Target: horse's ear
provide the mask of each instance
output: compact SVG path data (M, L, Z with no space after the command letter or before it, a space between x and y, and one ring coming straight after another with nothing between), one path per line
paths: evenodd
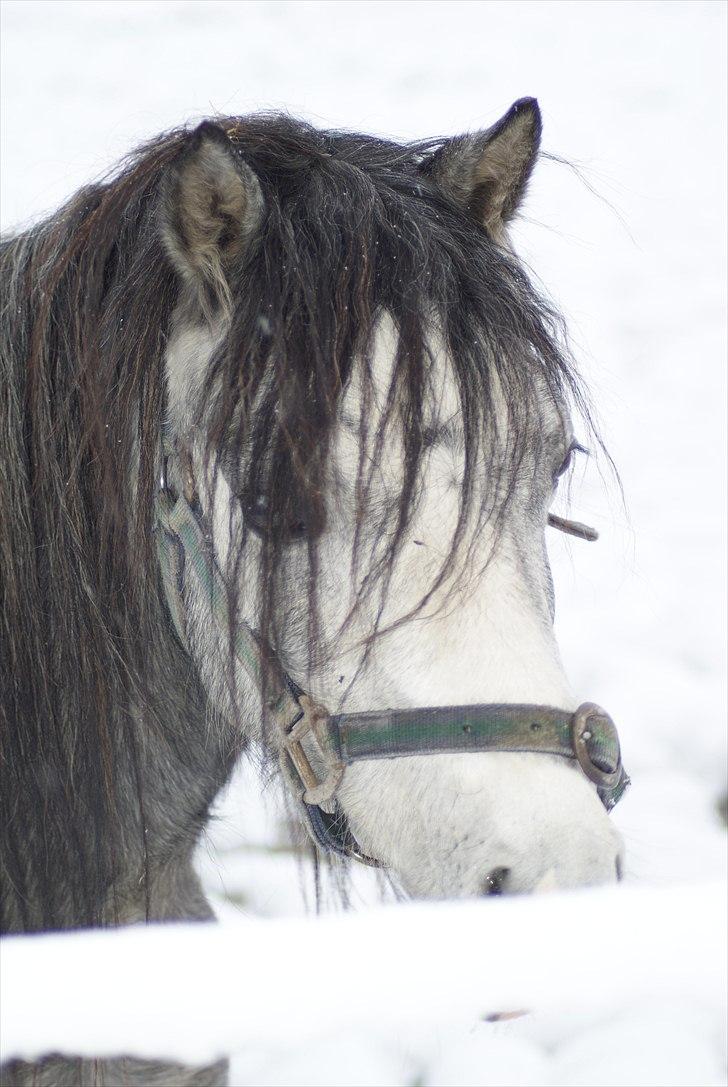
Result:
M518 209L538 154L542 126L540 111L536 99L524 98L514 103L505 115L488 130L447 140L422 168L442 190L483 225L496 240L502 240L505 226Z
M205 311L229 301L228 273L261 222L264 204L261 188L255 173L237 154L224 130L211 122L204 122L194 132L177 160L170 166L162 187L161 202L161 227L164 246L177 272L197 293Z

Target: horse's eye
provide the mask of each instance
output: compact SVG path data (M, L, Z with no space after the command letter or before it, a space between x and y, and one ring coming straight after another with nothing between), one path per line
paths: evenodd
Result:
M259 536L272 535L282 543L295 543L319 534L324 526L319 511L311 510L307 513L294 502L287 514L275 513L272 519L268 498L265 494L259 493L249 500L241 499L244 522L248 528Z
M554 483L569 470L573 461L574 454L578 452L588 454L588 450L576 441L572 441L561 464L554 474Z
M243 515L245 523L252 531L261 534L266 531L268 524L268 516L269 506L267 497L260 492L249 501L242 500Z

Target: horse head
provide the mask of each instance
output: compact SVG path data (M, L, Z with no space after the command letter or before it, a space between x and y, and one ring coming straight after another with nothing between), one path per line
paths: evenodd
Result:
M406 146L342 133L321 132L279 116L205 123L183 140L164 174L159 200L159 230L179 287L165 352L166 408L160 448L160 549L168 607L217 712L282 765L303 817L319 844L382 865L408 893L420 896L463 896L593 884L618 879L622 846L606 812L625 785L614 727L598 707L577 712L553 632L554 596L544 536L556 486L581 448L572 415L588 426L586 401L555 316L536 292L508 242L507 225L517 211L538 154L541 124L537 104L525 98L485 133Z

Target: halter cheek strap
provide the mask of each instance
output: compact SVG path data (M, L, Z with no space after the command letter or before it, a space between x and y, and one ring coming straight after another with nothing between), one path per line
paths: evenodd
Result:
M273 670L274 688L267 707L275 726L282 769L293 794L302 806L308 831L320 847L377 867L380 863L361 851L335 798L346 767L358 761L446 753L521 752L549 754L573 761L594 784L607 811L619 801L629 782L621 760L618 732L607 712L588 702L573 712L547 706L516 704L491 704L407 709L333 715L312 700L284 671L268 661L267 676L269 683ZM165 469L157 498L156 527L157 551L168 608L181 643L188 647L185 597L192 583L208 601L216 626L226 638L230 635L227 587L200 514L195 510L192 492L175 496L167 485ZM233 640L234 655L256 691L263 690L262 645L256 633L243 619L238 619ZM316 751L321 773L315 771L306 749Z
M207 600L217 628L228 636L229 620L227 587L213 553L211 540L206 536L201 519L183 495L175 497L166 489L158 494L156 525L157 551L167 603L178 635L183 644L188 648L185 597L190 584L195 583L202 597ZM257 691L262 689L263 675L261 646L257 635L243 619L237 622L233 644L235 656ZM282 673L273 698L268 707L279 726L285 730L291 727L294 720L303 715L295 693L295 685L290 681L286 682Z

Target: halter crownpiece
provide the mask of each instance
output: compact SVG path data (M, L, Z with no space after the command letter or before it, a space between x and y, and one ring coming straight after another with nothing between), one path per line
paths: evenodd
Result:
M618 802L630 782L622 764L617 730L610 716L594 703L584 703L574 712L548 706L521 704L485 704L443 707L422 707L334 715L315 701L279 667L275 689L267 707L275 724L282 770L292 792L302 806L310 834L321 848L378 867L381 863L366 855L359 847L335 798L346 768L357 761L449 753L522 752L558 756L574 761L593 784L607 811ZM209 602L214 621L227 639L229 628L228 594L197 504L191 502L192 490L175 495L168 486L165 452L156 507L157 550L166 600L179 639L188 648L185 599L189 582L194 582ZM233 639L234 654L256 690L263 690L262 643L255 632L244 620L239 620Z

